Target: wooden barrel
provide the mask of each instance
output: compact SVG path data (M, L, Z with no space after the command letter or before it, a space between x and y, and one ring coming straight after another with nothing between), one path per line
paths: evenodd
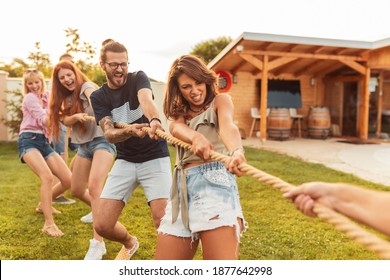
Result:
M308 133L309 137L323 139L327 138L329 136L330 126L331 128L330 114L329 109L326 107L312 107L310 110L308 118Z
M289 138L290 137L292 121L289 111L287 108L271 108L267 119L268 137L273 139L284 140Z

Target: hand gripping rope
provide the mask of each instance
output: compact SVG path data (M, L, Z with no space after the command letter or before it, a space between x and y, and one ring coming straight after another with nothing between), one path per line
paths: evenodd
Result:
M354 222L353 222L348 218L316 202L312 211L321 219L333 225L338 230L344 233L367 249L373 251L384 259L390 259L390 242L384 240L364 229ZM280 179L255 168L247 163L244 163L238 166L240 170L264 183L268 184L284 193L292 189L294 186ZM156 130L156 134L161 138L165 139L169 143L173 145L178 145L186 149L191 150L191 145L176 138L160 130ZM211 151L210 156L213 160L219 161L223 161L229 157L213 151ZM115 123L115 127L122 128L129 126L128 124L120 123ZM150 128L142 128L143 132L148 132Z

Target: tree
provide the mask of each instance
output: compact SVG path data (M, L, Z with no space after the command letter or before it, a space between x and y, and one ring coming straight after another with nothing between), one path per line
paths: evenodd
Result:
M232 40L230 37L223 36L216 39L212 39L207 41L204 41L195 45L191 54L202 58L205 62L207 64L219 54Z
M45 77L50 77L52 70L49 54L42 53L40 46L40 42L35 42L34 46L35 50L29 53L28 59L32 62L30 63L26 62L22 59L18 58L14 58L10 64L3 64L0 69L9 73L9 77L19 77L23 76L24 71L29 68L37 68L43 73Z
M21 90L17 90L13 91L7 91L7 93L12 94L11 97L6 100L2 100L5 102L7 110L8 110L9 117L1 117L0 121L6 126L9 128L11 133L13 137L16 137L19 133L20 125L22 121L23 116L23 112L22 111L21 106L23 99L23 95Z
M23 74L25 69L29 68L31 66L21 59L17 58L14 58L10 64L3 64L0 68L0 70L7 72L9 74L8 77L21 77Z
M96 48L91 45L90 43L86 42L80 42L80 37L78 29L69 28L65 30L66 36L72 40L66 44L66 52L70 54L75 57L79 56L80 53L85 59L77 59L75 62L78 68L88 77L94 82L99 85L102 85L106 80L105 74L98 64L92 62L96 54Z
M31 67L32 68L36 68L40 70L44 75L45 77L49 77L51 76L52 68L49 54L42 53L40 45L40 42L36 42L35 45L35 51L31 52L30 53L28 57L32 62Z

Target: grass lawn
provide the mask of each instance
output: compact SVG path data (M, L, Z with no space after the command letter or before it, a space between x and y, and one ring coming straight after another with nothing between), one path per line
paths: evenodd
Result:
M362 246L338 231L331 225L318 219L309 218L300 213L289 200L283 198L281 192L249 176L238 177L242 208L249 227L241 241L240 260L357 260L380 259L377 255L364 249ZM39 180L25 164L21 164L18 158L16 143L8 143L0 142L0 260L76 260L83 259L89 245L89 240L92 236L92 225L82 223L79 218L90 212L90 208L79 200L75 204L55 206L63 213L55 216L56 223L65 234L62 238L52 238L40 233L44 221L42 215L34 213L39 199ZM307 163L294 158L267 151L250 148L246 148L246 154L249 164L294 185L310 181L346 182L378 190L388 190L384 186L368 182L351 175L336 171L319 164ZM140 248L132 259L147 260L153 259L155 247L156 233L142 188L138 188L123 211L120 220L133 235L137 236L140 242ZM106 240L107 253L103 259L114 259L122 244ZM174 149L170 146L172 164L175 156ZM196 259L202 259L198 250Z

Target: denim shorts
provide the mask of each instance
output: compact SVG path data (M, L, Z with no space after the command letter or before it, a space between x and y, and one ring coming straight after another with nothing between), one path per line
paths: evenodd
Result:
M20 157L22 163L25 163L24 159L23 161L23 156L28 152L32 150L37 150L40 152L44 159L46 159L52 155L56 153L51 146L48 139L46 138L44 134L37 133L31 132L24 132L19 135L18 140L18 147L19 159Z
M65 126L61 124L61 128L59 137L58 142L53 136L52 145L53 148L58 154L63 155L65 151L65 144L66 130L66 126Z
M182 221L180 206L179 204L179 214L176 221L172 224L172 205L169 199L164 216L158 229L159 233L182 237L191 237L194 239L199 239L199 232L210 230L225 226L235 227L238 242L240 239L242 232L246 230L247 225L244 219L242 210L235 176L226 169L223 163L219 162L212 162L185 169L186 176L188 199L188 207L189 229L186 229ZM244 227L242 230L236 218L240 218ZM180 178L175 178L178 182L180 186Z
M76 144L71 142L71 138L69 138L68 141L68 148L72 151L74 152L78 150L79 146L79 144Z
M92 141L82 144L80 144L78 150L77 155L80 157L85 158L92 161L94 153L99 150L105 150L109 152L113 155L115 155L116 151L115 145L112 144L108 142L104 136L100 136L102 137L97 137L92 140Z
M169 198L171 185L172 185L172 171L169 157L163 157L141 163L134 163L119 159L116 160L109 174L102 192L101 198L117 200L123 201L126 204L134 191L139 184L143 187L148 203L156 199Z

